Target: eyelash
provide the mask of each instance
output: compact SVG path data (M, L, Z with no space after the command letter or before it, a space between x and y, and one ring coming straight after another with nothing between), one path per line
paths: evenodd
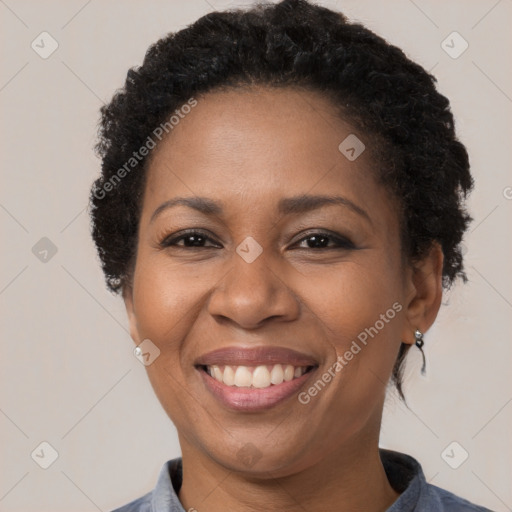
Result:
M302 249L313 251L323 250L342 249L347 250L356 249L355 245L348 238L328 232L319 230L321 231L312 231L293 244L295 245L305 241L315 236L319 236L327 238L336 243L338 246L315 248L307 247ZM159 244L161 248L174 247L181 249L197 249L216 248L214 247L195 247L193 246L189 247L182 245L177 245L177 242L193 235L200 235L207 241L214 241L206 232L196 229L190 229L180 232L176 237L176 234L166 236Z

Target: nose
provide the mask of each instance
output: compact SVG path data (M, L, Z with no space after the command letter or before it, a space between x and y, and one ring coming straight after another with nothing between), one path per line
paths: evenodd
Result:
M272 319L285 322L295 320L300 312L300 302L298 298L286 282L287 273L283 266L261 255L253 261L249 263L234 252L230 268L212 292L208 304L208 310L211 315L218 318L228 319L246 330L255 329Z

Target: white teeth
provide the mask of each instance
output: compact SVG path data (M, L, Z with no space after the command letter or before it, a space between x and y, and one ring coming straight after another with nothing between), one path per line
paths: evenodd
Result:
M284 380L287 381L291 381L294 377L294 367L290 365L288 365L285 367L284 374Z
M252 383L253 387L260 388L265 388L270 386L271 382L270 373L266 367L267 366L259 366L254 369L252 376Z
M279 364L277 364L273 366L270 376L270 379L272 384L277 385L282 383L284 379L284 374L282 366Z
M261 365L256 367L238 366L222 366L214 365L206 367L206 372L216 380L229 386L242 387L267 388L272 385L279 385L284 381L288 382L305 374L307 369L306 367L295 367L291 365L286 365L276 364L272 366Z
M252 375L248 368L244 366L238 366L235 373L234 378L234 385L238 387L250 387L252 384Z
M234 384L235 378L235 374L231 366L226 366L224 370L223 376L223 380L222 378L223 383L229 386L233 386Z
M217 380L221 382L223 382L223 373L218 366L213 366L210 368L214 371L213 372L212 376Z

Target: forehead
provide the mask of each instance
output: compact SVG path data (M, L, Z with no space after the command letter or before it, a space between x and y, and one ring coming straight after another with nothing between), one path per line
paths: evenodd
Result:
M338 148L347 138L356 136L353 127L336 114L335 106L320 93L290 88L252 87L208 93L197 98L197 105L181 118L166 138L162 140L154 151L148 170L148 178L144 203L153 206L174 196L214 196L226 204L238 202L246 207L267 204L282 197L308 193L331 194L336 190L347 196L357 197L362 206L375 200L380 191L373 178L374 166L370 152L365 149L357 159L350 161ZM369 142L361 133L356 135L368 148Z

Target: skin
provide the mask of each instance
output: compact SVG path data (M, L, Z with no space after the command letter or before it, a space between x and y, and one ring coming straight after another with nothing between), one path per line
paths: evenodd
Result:
M385 392L401 340L412 345L416 328L425 333L435 319L441 302L442 252L436 244L423 260L412 265L402 260L396 199L374 179L370 142L333 113L333 106L317 92L257 87L206 94L154 151L150 160L140 222L136 261L131 281L123 291L134 343L149 338L162 353L146 370L161 404L177 428L183 457L184 478L179 497L185 509L255 511L272 509L337 511L346 510L385 511L399 496L390 485L379 458L378 441ZM403 309L306 405L293 398L262 412L240 413L222 406L206 388L193 362L199 355L228 346L284 346L313 356L320 363L307 387L321 377L350 346L352 341L398 301ZM276 210L279 199L304 194L344 196L366 212L368 218L343 205L326 205L311 211L282 215ZM223 203L223 213L209 216L183 205L165 209L152 219L153 214L162 203L179 196L203 196ZM189 228L202 229L209 238L199 247L186 247L183 238L177 246L163 247L159 243L171 234ZM337 148L351 132L367 143L367 149L352 163ZM357 248L338 247L332 238L318 248L307 241L319 229L349 238ZM255 239L264 252L249 264L235 250L248 235ZM239 454L248 451L258 456L251 466Z

